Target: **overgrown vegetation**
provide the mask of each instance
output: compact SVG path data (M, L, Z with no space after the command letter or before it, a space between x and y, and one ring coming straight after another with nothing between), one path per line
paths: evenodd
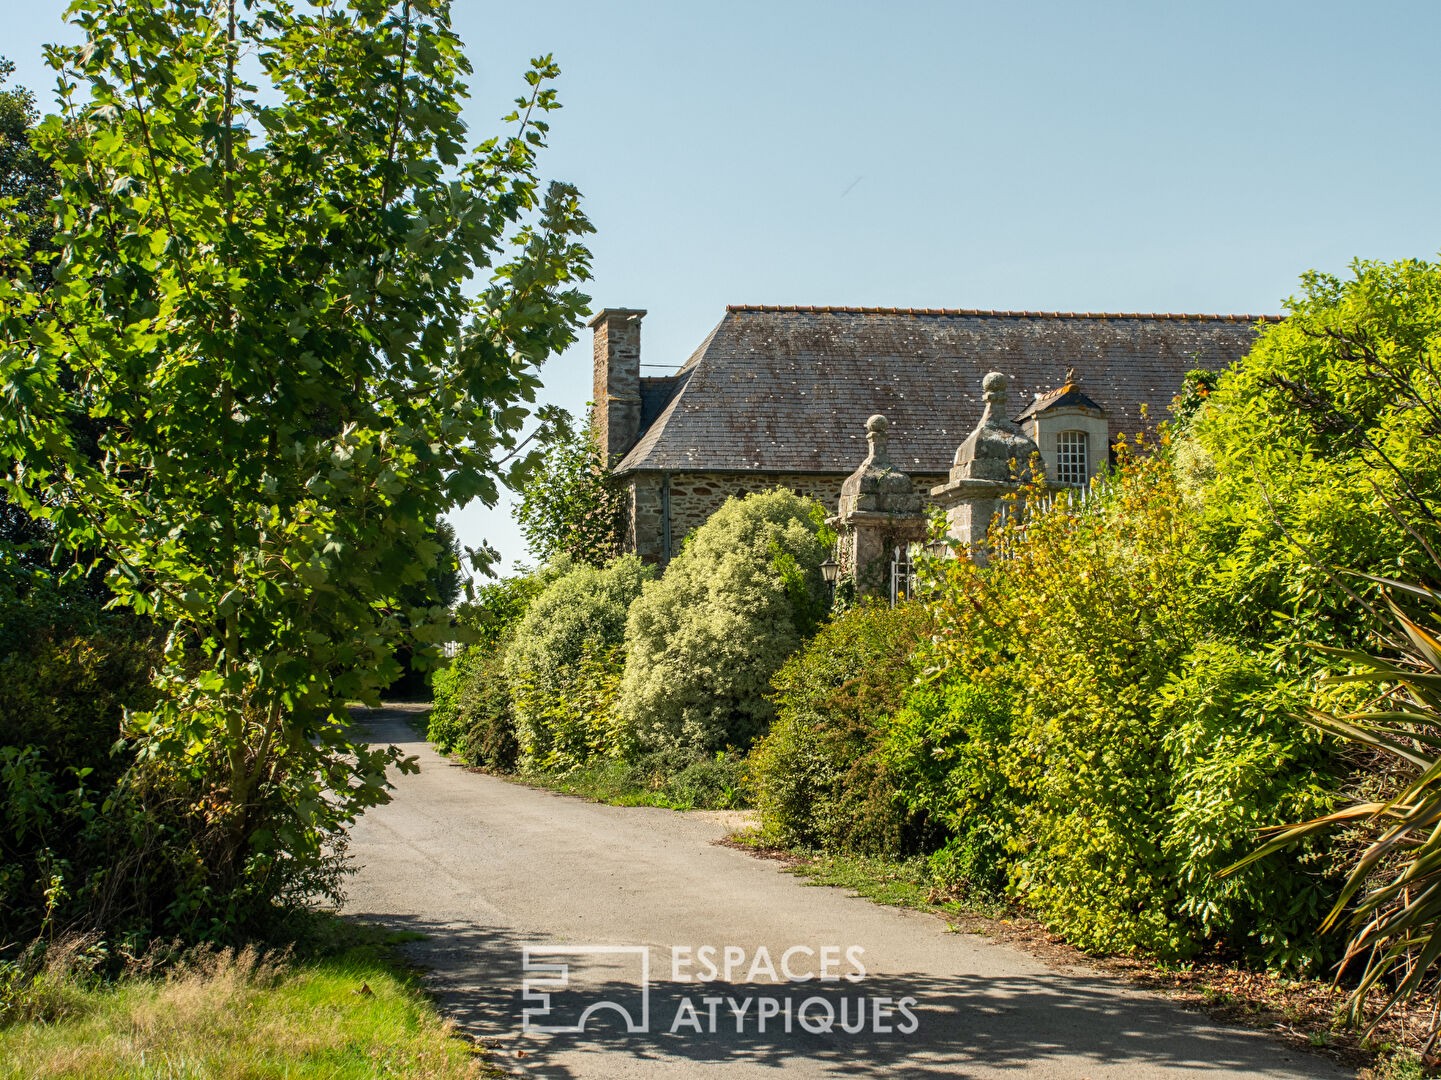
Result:
M1363 607L1378 606L1378 582L1346 576L1339 568L1394 577L1400 567L1424 575L1427 548L1437 542L1436 385L1441 266L1359 264L1351 282L1310 274L1287 322L1265 327L1252 355L1228 373L1192 373L1167 433L1121 443L1118 468L1084 504L1060 496L1051 506L1024 492L1025 511L997 530L990 565L944 559L932 565L927 598L933 641L892 643L889 667L917 674L868 714L847 697L862 692L880 658L861 663L843 615L783 669L810 672L817 687L839 671L845 690L808 694L779 679L780 718L752 757L764 837L841 856L928 857L931 883L981 896L1007 893L1067 940L1091 951L1179 959L1206 953L1247 958L1280 970L1321 972L1345 945L1320 925L1341 891L1360 836L1307 829L1304 842L1224 876L1266 826L1323 815L1351 790L1378 808L1405 786L1417 759L1399 770L1343 751L1304 722L1306 712L1354 714L1366 700L1356 681L1326 678L1336 664L1359 661L1353 652L1319 662L1309 642L1352 648L1373 633ZM1425 959L1421 930L1388 919L1423 916L1397 899L1414 882L1394 854L1400 835L1380 831L1369 850L1397 891L1368 897L1359 912L1383 958L1372 971ZM836 731L849 732L840 752L823 750ZM1413 635L1411 671L1422 670ZM1431 738L1408 724L1407 738Z
M0 489L4 522L42 531L46 552L6 535L0 601L5 607L6 743L0 777L5 826L0 845L0 950L78 930L131 952L150 935L241 941L286 909L338 891L347 824L387 797L387 769L405 765L396 749L365 746L348 720L346 701L372 701L407 667L423 672L451 631L446 588L455 570L441 515L475 497L494 502L537 386L536 365L571 342L587 301L574 286L589 273L577 192L537 177L556 65L538 59L507 133L469 154L461 112L467 67L444 1L294 7L283 3L130 6L75 0L68 14L85 43L49 52L61 82L58 110L18 142L13 129L34 119L28 102L3 95L2 195L0 274Z
M1114 470L1083 501L1033 485L994 536L990 563L938 558L928 566L922 600L892 608L865 604L821 618L809 572L827 540L795 497L779 493L728 504L630 608L623 652L597 665L575 664L590 697L566 690L591 723L614 724L546 781L595 798L664 805L730 805L735 790L755 800L762 824L755 842L805 853L811 872L889 901L967 911L1014 903L1062 939L1093 953L1210 964L1243 962L1281 972L1318 975L1346 956L1360 965L1343 971L1376 1020L1375 994L1435 992L1430 850L1437 634L1417 612L1437 599L1438 396L1441 266L1358 264L1350 281L1309 274L1287 321L1262 327L1253 353L1233 370L1188 375L1169 426L1119 443ZM731 752L717 757L725 800L699 799L675 784L702 760L683 755L751 743L743 784L730 785ZM1391 605L1394 633L1378 659L1374 648L1388 589L1405 602ZM1313 820L1247 859L1268 826ZM1350 919L1352 942L1327 930ZM1328 734L1370 748L1358 754Z
M1354 853L1346 882L1325 924L1348 928L1345 962L1353 968L1352 1018L1380 1025L1389 1011L1412 998L1436 1000L1441 908L1436 901L1437 735L1441 727L1441 480L1433 449L1441 435L1441 266L1406 262L1392 266L1358 265L1354 282L1315 277L1290 339L1299 363L1281 369L1272 354L1260 382L1295 414L1289 437L1327 462L1330 483L1365 481L1348 495L1363 535L1384 544L1402 578L1385 576L1385 566L1340 567L1322 562L1308 569L1326 576L1325 603L1348 608L1354 625L1322 640L1321 650L1347 671L1322 681L1352 691L1350 710L1313 702L1307 717L1316 728L1370 753L1369 765L1353 788L1354 802L1320 818L1282 831L1235 869L1242 872L1320 834L1350 838ZM1351 534L1335 535L1307 500L1293 497L1289 536L1306 553L1356 541ZM1387 1000L1380 1013L1367 1017L1366 1003L1379 992ZM1370 636L1365 648L1343 647L1364 634Z
M892 609L865 604L827 621L816 616L809 570L824 548L801 500L780 493L728 503L630 607L620 688L618 655L599 665L567 660L590 689L565 693L591 724L614 724L567 761L569 789L616 800L695 805L666 786L688 763L641 764L646 747L708 752L755 742L745 779L761 815L760 842L842 859L902 864L936 896L1019 903L1065 940L1093 952L1182 960L1203 955L1245 959L1278 971L1319 973L1345 952L1343 940L1320 929L1328 910L1359 886L1343 886L1358 851L1371 851L1359 874L1385 869L1391 893L1366 892L1367 944L1383 947L1372 973L1391 982L1425 943L1406 921L1425 909L1397 899L1413 882L1391 796L1407 790L1432 736L1410 723L1401 767L1347 752L1305 722L1305 715L1364 714L1367 691L1357 680L1332 677L1356 652L1319 662L1310 642L1352 649L1373 632L1357 609L1380 608L1378 576L1423 569L1438 540L1433 506L1441 476L1429 448L1441 432L1435 382L1439 267L1411 263L1359 267L1352 282L1310 275L1288 321L1263 328L1254 353L1233 371L1189 375L1168 428L1120 442L1115 470L1083 502L1033 486L1021 494L1024 510L996 529L990 564L943 558L930 565L924 600ZM1223 874L1247 855L1266 826L1326 816L1351 791L1365 796L1383 832L1307 830L1302 842ZM1373 662L1388 684L1424 686L1426 633L1414 618L1406 627L1412 675ZM1408 700L1411 720L1428 713L1413 689Z
M997 537L1007 555L983 570L960 560L945 567L938 585L939 661L948 676L981 687L1013 716L998 762L1016 816L1006 840L1008 889L1047 925L1083 948L1104 953L1138 951L1175 959L1221 944L1278 966L1307 969L1323 958L1314 932L1326 902L1326 880L1297 863L1272 865L1249 881L1218 884L1213 876L1247 849L1261 823L1324 810L1328 789L1327 762L1318 742L1289 711L1296 703L1296 688L1237 644L1210 640L1189 585L1208 560L1188 522L1191 510L1174 480L1172 448L1164 444L1128 449L1108 488L1085 505L1032 513L1022 536L1014 525Z
M428 724L428 736L441 750L477 766L510 772L554 788L614 802L682 808L732 808L749 802L743 752L768 722L770 678L785 654L822 622L824 607L819 569L825 551L816 507L786 490L733 499L693 536L662 579L633 556L617 556L600 567L561 554L541 571L492 586L477 605L488 637L461 654L436 680L436 705Z
M1117 476L1084 509L1063 500L1048 514L1035 504L1024 528L1002 528L995 537L999 554L985 568L963 559L937 563L923 620L902 634L907 608L849 611L824 630L777 678L779 720L752 756L763 834L781 843L846 855L904 857L927 854L933 886L993 898L1008 892L1073 943L1098 952L1137 951L1175 959L1221 943L1278 965L1305 968L1321 959L1314 932L1326 903L1319 878L1301 862L1269 866L1246 881L1216 881L1214 874L1246 851L1260 824L1325 808L1327 760L1317 740L1288 711L1298 704L1294 686L1236 647L1206 641L1186 585L1198 559L1168 445L1126 449Z

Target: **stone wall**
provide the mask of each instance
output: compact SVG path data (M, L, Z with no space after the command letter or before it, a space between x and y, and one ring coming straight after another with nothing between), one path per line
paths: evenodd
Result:
M670 557L678 552L684 538L706 521L728 498L783 487L817 500L831 514L836 513L845 474L776 474L758 473L677 472L668 474L670 523ZM636 473L629 477L629 527L626 547L648 561L668 562L664 546L665 533L666 473ZM924 491L945 481L945 476L919 475L914 478L918 489Z

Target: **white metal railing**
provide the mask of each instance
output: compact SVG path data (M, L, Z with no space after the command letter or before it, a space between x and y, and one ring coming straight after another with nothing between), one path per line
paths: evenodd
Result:
M1002 504L994 527L1004 528L1009 522L1016 521L1013 529L1017 543L1024 540L1030 516L1062 513L1073 516L1080 516L1089 512L1097 501L1110 490L1110 480L1104 476L1096 476L1086 486L1048 489L1040 496L1023 503L1011 501ZM1015 554L1012 543L1002 540L989 545L989 555L993 558L1009 558Z
M917 570L915 545L907 544L898 544L893 548L890 566L890 577L889 598L892 608L902 600L914 597L917 586Z

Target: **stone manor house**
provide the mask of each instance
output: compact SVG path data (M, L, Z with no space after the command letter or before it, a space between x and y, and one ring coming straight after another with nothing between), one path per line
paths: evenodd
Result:
M843 483L867 458L868 418L881 413L888 421L889 461L923 492L947 483L958 448L988 412L981 385L988 372L1002 372L998 394L986 394L1038 447L1052 483L1080 486L1105 463L1115 438L1164 420L1188 370L1226 368L1247 353L1260 323L1276 316L1022 312L970 310L735 305L675 374L656 378L641 376L641 310L608 308L593 316L594 352L593 422L596 436L629 494L628 549L663 564L727 497L783 486L837 508Z

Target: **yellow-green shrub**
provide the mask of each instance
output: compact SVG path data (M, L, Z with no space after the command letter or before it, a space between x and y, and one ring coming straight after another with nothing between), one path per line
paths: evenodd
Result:
M1275 813L1304 812L1320 795L1312 771L1326 756L1285 710L1305 695L1267 672L1246 643L1215 643L1198 609L1196 578L1206 570L1194 523L1196 509L1177 482L1172 450L1165 444L1121 449L1119 475L1084 508L1062 500L1048 513L1034 507L1023 529L1013 523L995 536L1001 555L984 569L962 560L945 566L935 604L940 631L937 650L947 675L1008 703L1013 722L996 767L1012 785L988 812L1015 820L1008 836L1010 890L1055 931L1086 950L1187 957L1208 944L1260 951L1273 963L1302 966L1314 960L1315 905L1306 890L1324 891L1324 879L1299 877L1297 865L1270 865L1244 881L1216 883L1210 875L1244 850L1248 827Z

